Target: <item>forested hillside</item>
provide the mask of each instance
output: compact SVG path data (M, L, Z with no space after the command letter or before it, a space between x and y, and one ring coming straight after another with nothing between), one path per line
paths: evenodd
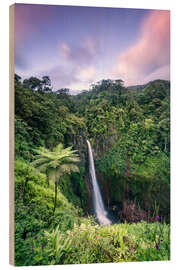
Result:
M76 95L70 95L70 90L65 88L53 91L50 78L46 76L39 78L31 77L22 81L21 77L15 74L15 201L15 217L16 265L27 265L77 263L106 262L156 260L169 260L170 187L170 81L156 80L143 86L131 87L124 87L122 80L103 80L91 86L89 90ZM97 176L105 203L107 208L116 218L117 223L126 223L107 227L99 226L93 218L91 188L88 175L88 169L87 138L91 142L94 156ZM147 233L147 238L142 234L142 230Z

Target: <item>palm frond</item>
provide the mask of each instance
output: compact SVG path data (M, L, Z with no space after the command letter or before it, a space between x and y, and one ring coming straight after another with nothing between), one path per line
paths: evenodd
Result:
M32 162L31 163L32 166L37 167L43 164L48 162L48 159L43 157L41 157Z
M58 168L60 164L59 160L53 160L51 161L50 161L48 165L50 166L48 167L54 168Z
M76 150L72 150L71 146L64 149L62 144L59 144L51 151L43 147L39 148L40 149L35 151L37 152L36 160L32 162L32 165L37 168L41 172L45 172L47 175L48 179L52 179L53 181L57 181L58 178L65 174L69 174L72 172L79 172L79 168L74 164L80 161L80 160Z
M50 151L44 147L41 147L38 149L33 150L40 155L42 155L42 153L47 153Z
M57 153L62 151L63 149L63 143L62 145L61 143L57 145L53 150L53 151Z
M71 172L78 172L79 174L79 170L78 166L74 165L75 164L71 164L69 165Z
M72 172L79 172L79 169L76 165L72 164L62 164L57 171L57 175L60 177L65 174L70 174Z
M67 162L68 163L72 163L72 162L76 163L80 161L79 157L77 156L72 157L74 156L69 156L71 157L67 157L63 159L63 162L66 163Z
M48 164L46 163L44 164L43 164L37 167L38 170L43 173L46 173L48 168Z

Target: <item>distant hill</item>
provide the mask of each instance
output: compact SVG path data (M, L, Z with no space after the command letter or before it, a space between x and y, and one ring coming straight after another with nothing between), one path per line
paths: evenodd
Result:
M142 85L138 85L128 86L127 88L130 90L135 90L140 91L144 89L148 84L149 83Z
M127 88L128 90L141 91L147 87L148 86L155 83L169 84L169 82L170 81L166 80L156 79L158 80L149 81L148 83L140 85L136 85L128 86ZM82 89L84 90L70 90L70 95L78 95L84 93L92 91L90 90L86 90ZM120 80L116 80L116 83L119 81L122 81ZM112 80L112 82L115 82L115 81Z
M129 86L127 87L130 91L131 90L141 91L149 85L153 83L166 83L170 81L164 80L156 79L158 80L154 80L142 85L137 85Z

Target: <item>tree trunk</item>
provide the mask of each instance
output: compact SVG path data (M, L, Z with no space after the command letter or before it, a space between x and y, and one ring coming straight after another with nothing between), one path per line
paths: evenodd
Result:
M57 199L57 180L55 183L55 193L54 204L53 215L55 212Z
M47 176L47 185L49 189L49 178Z
M125 181L122 175L122 203L124 201L125 197Z
M126 189L126 199L128 199L129 189L128 183L128 179L127 178Z
M129 180L130 168L130 162L128 156L126 160L127 174L126 187L126 199L128 199L129 188L128 184Z

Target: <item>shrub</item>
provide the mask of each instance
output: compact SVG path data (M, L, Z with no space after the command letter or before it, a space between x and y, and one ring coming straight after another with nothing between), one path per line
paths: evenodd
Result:
M73 230L69 230L65 232L61 232L58 227L51 232L46 231L45 234L47 244L43 250L48 257L49 264L71 264L92 263L115 262L145 261L154 260L170 260L169 233L169 225L161 224L158 222L151 224L145 222L141 222L136 224L123 224L106 226L93 225L89 222L79 225L75 224Z

